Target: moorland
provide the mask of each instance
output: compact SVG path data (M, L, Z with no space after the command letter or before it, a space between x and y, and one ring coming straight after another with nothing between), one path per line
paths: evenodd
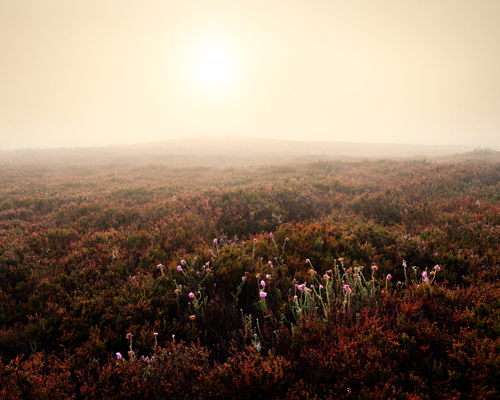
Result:
M497 399L500 395L500 167L497 152L480 151L439 159L324 159L236 166L187 165L175 166L152 162L107 162L101 158L96 162L0 162L0 397L6 399L314 399Z

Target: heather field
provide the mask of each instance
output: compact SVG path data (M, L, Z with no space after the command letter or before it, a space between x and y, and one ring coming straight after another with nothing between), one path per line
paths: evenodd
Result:
M499 399L500 393L500 163L481 161L374 160L370 161L321 161L227 168L207 166L178 167L156 164L0 164L0 398L9 399Z

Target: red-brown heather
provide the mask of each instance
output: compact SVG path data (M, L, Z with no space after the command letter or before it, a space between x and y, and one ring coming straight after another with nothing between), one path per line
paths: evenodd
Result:
M0 165L0 397L6 399L354 399L497 399L500 395L500 166L499 162L471 162L381 161L335 161L232 168L200 167L178 168L156 165Z

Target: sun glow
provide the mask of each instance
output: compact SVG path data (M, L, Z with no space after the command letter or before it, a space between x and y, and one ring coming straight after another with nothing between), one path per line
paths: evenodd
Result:
M230 84L234 77L235 71L235 62L234 57L229 48L220 44L208 44L199 49L195 57L194 62L195 75L199 83L205 87L212 89L222 88Z

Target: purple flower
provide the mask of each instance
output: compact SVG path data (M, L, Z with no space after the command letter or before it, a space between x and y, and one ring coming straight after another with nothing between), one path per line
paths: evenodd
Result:
M164 266L160 263L160 264L157 265L157 268L160 269Z
M267 274L266 277L266 279L271 279L271 275L269 274Z
M267 295L267 293L265 292L260 292L260 296L261 298L265 298Z
M181 272L182 270L182 268L179 264L177 267L177 271Z
M153 333L154 336L158 336L158 333L156 332Z
M422 275L425 281L426 278L427 280L427 273L425 270L423 273L422 271Z
M194 299L195 296L191 291L188 296L189 296L190 299Z
M118 360L122 360L122 356L121 353L117 352L116 355L116 356Z
M265 281L262 280L260 283L261 286L264 287L266 286Z
M387 275L387 279L389 282L392 278L392 275L390 274Z
M184 266L185 264L185 260L181 260L181 265Z
M351 289L350 289L349 285L344 285L344 288L347 293L351 293Z
M435 272L440 271L440 269L441 269L439 265L437 265L433 268L437 271Z
M269 237L272 238L273 236L272 232L271 234L270 232Z
M214 239L213 242L216 246L217 243L217 239Z
M300 284L302 285L298 285L297 287L299 291L302 291L304 287L304 285Z

